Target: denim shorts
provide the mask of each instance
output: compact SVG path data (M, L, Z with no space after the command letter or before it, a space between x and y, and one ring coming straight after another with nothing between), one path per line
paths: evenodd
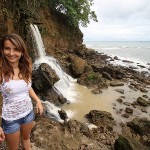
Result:
M19 130L20 130L21 123L22 124L27 124L31 122L35 119L35 116L33 110L29 113L29 114L22 118L16 120L10 121L8 121L2 118L2 127L5 134L11 134L17 132Z

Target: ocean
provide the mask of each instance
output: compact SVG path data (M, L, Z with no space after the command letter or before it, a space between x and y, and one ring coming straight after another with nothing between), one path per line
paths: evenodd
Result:
M104 53L109 55L114 56L114 55L120 57L124 59L132 60L132 61L144 63L146 64L150 62L150 41L106 41L108 42L102 41L85 41L84 43L88 48L92 48L99 52L100 53Z
M120 65L128 67L132 67L136 68L135 70L147 72L149 75L150 73L150 41L106 41L85 41L84 44L85 44L87 48L91 48L97 51L97 52L106 54L112 57L112 58L116 56L120 59L114 61L110 63L113 63L115 65ZM129 63L121 61L124 60L132 61L135 63ZM144 67L140 67L140 65L143 66L145 66L145 69Z

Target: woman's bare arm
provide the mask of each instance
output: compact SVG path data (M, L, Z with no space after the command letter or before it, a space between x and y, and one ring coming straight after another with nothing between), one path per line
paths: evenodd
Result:
M43 107L41 101L38 97L34 91L32 87L31 87L29 91L29 94L32 99L36 101L36 108L38 114L39 112L40 116L43 112Z

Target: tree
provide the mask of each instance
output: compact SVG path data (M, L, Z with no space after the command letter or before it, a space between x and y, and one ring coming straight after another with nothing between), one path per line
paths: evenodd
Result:
M81 25L81 26L85 27L90 23L90 19L91 19L97 22L97 17L94 11L91 11L91 7L93 4L93 0L29 0L20 0L22 1L14 0L2 0L3 4L4 2L8 4L8 7L11 7L12 11L15 8L18 12L18 14L23 13L21 14L26 14L26 16L32 17L34 18L36 14L36 11L41 7L45 8L49 7L49 9L62 14L65 15L66 20L69 24L70 25L75 27L79 26L80 23Z
M53 10L63 14L67 16L69 24L73 26L79 26L77 25L81 24L81 26L85 27L90 23L90 19L94 20L94 21L98 22L97 17L94 11L90 11L92 10L90 9L93 4L93 0L49 0L49 7Z

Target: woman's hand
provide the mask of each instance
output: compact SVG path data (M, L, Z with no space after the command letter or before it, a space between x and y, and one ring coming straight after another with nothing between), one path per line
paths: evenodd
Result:
M41 101L37 101L36 106L36 112L40 114L38 115L42 115L43 111L43 107Z
M0 126L0 142L3 142L5 140L5 136L2 128Z
M32 99L36 101L36 112L40 114L40 116L43 112L43 107L41 101L36 94L32 88L32 86L29 90L29 94Z

